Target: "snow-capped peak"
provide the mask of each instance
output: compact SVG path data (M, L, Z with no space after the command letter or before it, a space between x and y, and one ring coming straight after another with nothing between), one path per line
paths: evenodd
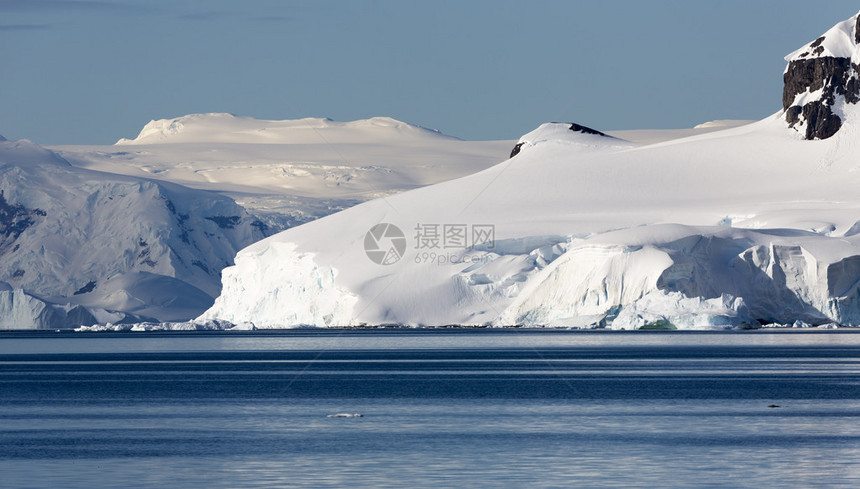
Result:
M265 144L356 143L378 140L448 137L437 131L410 124L388 117L377 117L349 122L340 122L327 118L308 118L293 120L264 120L225 113L188 114L179 118L154 120L147 123L135 139L120 139L116 144L127 145L178 143L242 143L246 144L261 143Z
M860 12L851 18L837 24L820 37L788 55L784 58L789 62L806 59L827 57L842 58L853 58L856 62L858 54L858 45L860 45Z
M547 142L572 145L596 149L603 148L616 148L628 146L632 147L638 144L618 138L576 123L566 123L552 122L542 124L536 129L522 136L517 143L509 156L513 157L520 153L523 149Z

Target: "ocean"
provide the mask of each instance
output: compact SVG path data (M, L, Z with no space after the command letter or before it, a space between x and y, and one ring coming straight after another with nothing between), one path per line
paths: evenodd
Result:
M233 333L0 333L0 488L205 487L386 488L555 488L586 487L663 488L860 487L860 331L644 332L452 329L307 330Z

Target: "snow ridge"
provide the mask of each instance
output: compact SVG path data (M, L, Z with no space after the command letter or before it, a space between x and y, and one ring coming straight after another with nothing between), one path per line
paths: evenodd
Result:
M860 42L860 12L848 19L837 24L815 40L786 56L785 60L789 62L813 58L831 57L836 58L851 58L858 63L858 52L857 47Z

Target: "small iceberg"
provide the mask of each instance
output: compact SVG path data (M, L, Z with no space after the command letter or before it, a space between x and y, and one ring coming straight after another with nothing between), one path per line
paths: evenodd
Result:
M363 417L363 414L357 413L338 413L334 414L330 414L326 416L329 418L359 418Z

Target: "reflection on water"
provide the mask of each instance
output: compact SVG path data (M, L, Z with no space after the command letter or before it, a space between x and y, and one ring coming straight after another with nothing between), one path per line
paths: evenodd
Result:
M0 342L0 487L451 487L857 487L860 482L860 335L847 333L620 334L458 331L408 332L303 332L270 335L6 335ZM329 418L333 413L362 413L361 418Z
M0 333L0 354L45 353L89 353L223 351L330 350L427 349L556 348L562 347L729 346L834 346L839 347L860 346L860 331L846 330L773 330L706 332L636 332L508 329L432 329L373 330L338 329L330 330L299 330L247 332L200 332L122 333Z

